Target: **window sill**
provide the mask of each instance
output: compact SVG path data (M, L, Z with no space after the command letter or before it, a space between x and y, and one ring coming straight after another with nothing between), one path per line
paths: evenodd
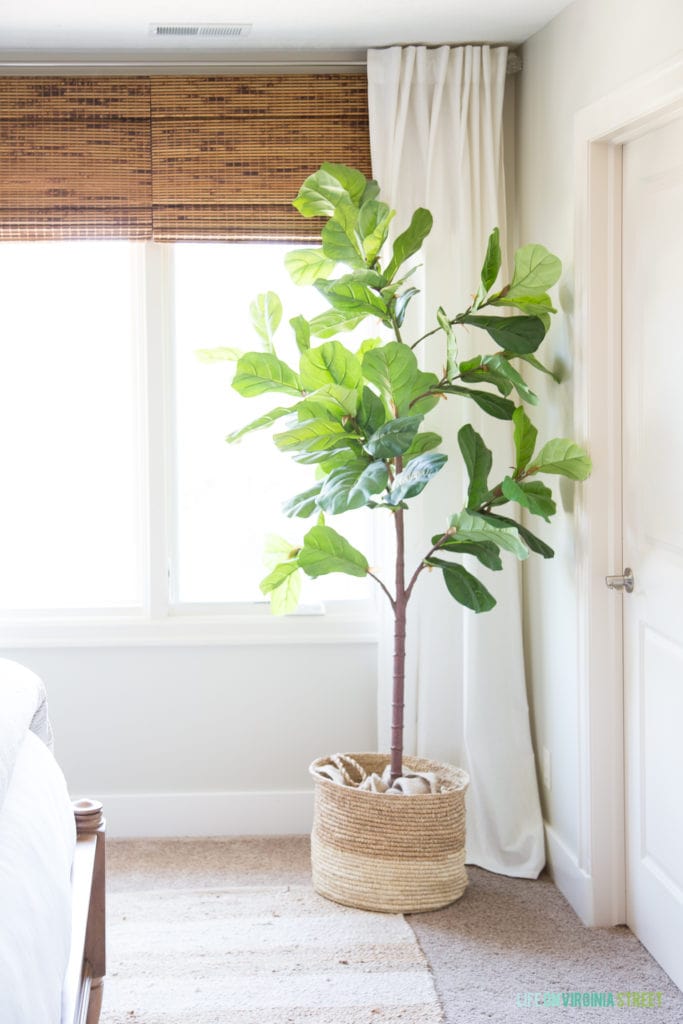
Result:
M320 606L300 610L291 616L273 617L266 606L234 606L230 609L212 612L178 609L163 618L151 618L141 613L60 616L40 614L0 619L0 649L90 647L262 646L376 644L378 632L376 612L370 602L353 602L351 608L341 604L324 609Z

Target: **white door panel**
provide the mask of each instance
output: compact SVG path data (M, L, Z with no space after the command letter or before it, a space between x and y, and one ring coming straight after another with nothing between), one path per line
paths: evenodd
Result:
M678 985L683 988L683 399L680 388L683 382L683 119L679 119L624 146L623 179L623 405L624 561L634 570L634 593L624 595L624 662L626 719L628 924Z

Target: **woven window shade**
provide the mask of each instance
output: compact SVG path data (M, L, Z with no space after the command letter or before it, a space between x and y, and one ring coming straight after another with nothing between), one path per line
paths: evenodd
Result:
M310 241L319 240L321 223L304 220L291 205L303 180L325 161L344 163L370 174L370 157L366 78L356 74L211 77L152 77L153 237L161 241L197 239Z
M0 239L89 238L149 238L151 234L150 82L146 77L107 78L0 77Z

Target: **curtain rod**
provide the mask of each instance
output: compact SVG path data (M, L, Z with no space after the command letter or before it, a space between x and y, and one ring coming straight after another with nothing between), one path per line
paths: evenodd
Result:
M172 69L184 70L193 69L200 71L241 70L247 73L251 70L270 69L294 70L303 69L310 70L318 68L328 70L333 68L341 71L354 68L365 69L367 65L366 59L352 60L345 59L297 60L210 61L204 60L136 61L128 60L47 61L5 60L0 58L0 75L4 71L81 71L85 70L106 72L111 70L152 73L157 70L168 71ZM516 52L510 51L507 58L507 75L516 74L522 70L522 60Z
M103 71L115 70L120 71L167 71L171 68L195 68L199 70L211 68L248 71L253 68L285 68L289 69L306 68L366 68L367 60L347 60L338 60L0 60L0 68L15 71L28 71L53 70L68 71L75 69L93 68Z
M179 67L247 69L254 67L320 67L324 66L347 67L366 67L366 60L350 61L346 60L294 61L204 61L200 60L190 61L175 60L171 61L113 61L109 60L99 61L8 61L0 60L0 67L16 69L54 69L94 67L104 69L142 69Z

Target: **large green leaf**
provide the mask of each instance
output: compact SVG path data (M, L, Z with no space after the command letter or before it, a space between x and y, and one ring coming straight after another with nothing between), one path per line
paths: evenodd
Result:
M265 414L243 427L230 433L225 440L229 443L233 443L238 441L248 433L268 427L281 418L292 413L294 409L286 407L279 407Z
M367 452L375 458L386 459L397 457L408 451L416 435L423 418L422 416L406 416L390 420L378 429L366 442L364 446Z
M527 415L522 406L516 408L512 417L514 425L514 441L516 457L516 472L519 473L525 469L532 457L534 452L537 438L537 430Z
M382 296L373 291L368 285L352 275L346 275L345 277L331 281L316 280L315 286L324 296L333 308L341 312L354 316L366 316L370 315L386 319L387 315L387 306Z
M474 556L486 567L495 571L500 571L503 567L498 547L490 541L479 541L473 542L459 540L456 534L444 541L443 537L436 536L432 538L432 543L439 546L439 551L448 552L459 555L469 554Z
M324 255L336 263L340 262L354 268L364 268L366 263L360 250L352 228L348 233L343 225L336 220L329 220L322 229L321 238Z
M436 314L438 323L445 335L446 339L446 369L445 378L450 381L457 375L459 369L457 361L457 343L454 331L449 319L443 308L439 307Z
M334 384L349 388L356 388L361 378L361 365L357 358L338 341L328 341L317 347L311 348L302 354L300 362L300 377L303 388L310 392L329 384Z
M539 481L525 482L519 483L507 475L502 482L502 493L508 500L513 501L528 509L533 514L539 515L549 522L549 517L555 514L556 508L550 489Z
M436 558L427 559L427 564L440 568L447 588L452 597L459 603L477 613L485 612L492 609L496 604L495 599L481 582L461 565Z
M547 332L550 322L549 314L557 312L550 297L547 293L521 297L510 296L503 291L490 300L490 305L514 308L519 310L526 315L535 316L542 320Z
M359 214L359 207L349 198L341 200L336 206L333 216L333 220L339 224L347 238L355 243L356 239L356 231ZM366 266L363 259L362 267ZM362 254L360 248L358 252Z
M299 602L301 587L301 575L297 561L278 564L260 584L261 592L270 595L271 612L276 615L289 614L295 610Z
M290 429L274 435L274 440L279 450L287 452L298 451L316 453L342 447L353 447L353 438L344 429L340 422L334 419L315 418L303 421Z
M364 577L369 569L366 557L331 527L316 524L305 536L303 546L298 556L299 565L310 577L314 578L334 572L339 572L358 577Z
M480 391L455 385L445 385L439 390L445 394L455 394L470 398L486 413L497 419L508 420L512 419L515 407L513 402L505 398L484 391Z
M305 180L293 204L302 216L308 218L318 216L332 217L336 209L344 200L359 204L367 184L365 177L361 172L338 164L324 163L319 170Z
M293 573L297 571L298 564L295 558L294 560L278 563L260 583L260 590L264 595L269 593L279 586Z
M329 162L325 162L321 165L321 169L329 173L339 181L346 191L353 205L358 208L372 190L373 182L367 180L363 174L358 170L343 164Z
M408 412L415 414L425 415L437 405L440 399L439 381L435 373L417 370L407 405Z
M589 476L592 469L591 459L583 448L571 440L562 438L556 438L546 443L533 460L533 465L529 467L528 473L540 472L560 475L579 481L584 480Z
M289 320L289 322L294 332L298 350L301 354L310 347L310 343L311 331L309 322L303 316L299 315Z
M497 372L485 361L485 357L481 355L459 363L459 372L460 380L464 383L484 383L494 385L502 395L508 396L514 388L508 377Z
M322 481L307 490L296 495L289 499L283 504L282 511L287 517L307 518L318 510L317 499L322 486Z
M482 438L470 424L465 424L459 431L457 437L459 446L468 472L469 484L467 504L469 508L476 508L481 504L488 492L488 478L492 465L492 454L485 444Z
M417 433L410 447L404 454L404 463L417 456L433 450L439 446L443 441L442 437L434 432L428 431Z
M271 353L251 353L244 354L238 361L235 376L232 382L232 387L246 398L270 392L289 394L300 398L302 390L300 380L291 368Z
M384 272L390 281L400 266L411 256L420 250L425 239L430 233L433 223L432 214L427 210L419 207L413 214L409 226L405 231L398 235L393 244L392 257Z
M388 470L384 461L375 461L369 464L361 462L341 467L332 471L323 483L318 503L323 510L330 514L337 514L367 505L373 495L380 493L386 487L388 479Z
M273 343L273 336L281 321L282 315L282 305L278 296L273 292L269 291L258 295L250 305L250 313L253 327L262 339L265 351L270 353L274 352Z
M497 226L491 233L488 240L487 250L481 272L481 283L472 308L478 308L482 304L499 273L502 261L502 257L499 238L499 230Z
M435 474L441 470L447 460L447 456L443 453L429 452L413 457L394 480L386 502L392 506L398 506L404 501L421 493Z
M353 271L329 283L340 284L344 283L359 284L366 286L381 292L387 287L386 279L379 269L364 266L364 267Z
M556 513L557 507L553 497L551 489L545 485L540 481L523 481L520 485L526 496L529 503L527 507L534 514L539 515L547 521Z
M371 389L364 385L361 392L361 396L359 406L357 413L357 421L367 436L374 434L386 421L387 415L383 402Z
M322 415L324 419L330 416L338 420L350 416L354 416L357 410L359 398L358 389L336 384L326 384L314 391L301 403L297 407L300 413L300 419L315 418Z
M530 550L546 558L554 558L554 550L542 540L535 535L527 528L520 524L516 524L517 531Z
M457 538L464 541L488 541L514 554L518 559L523 560L528 557L528 550L520 541L516 530L509 527L494 525L489 522L487 517L477 514L472 514L465 511L451 517L450 526L455 529Z
M490 513L485 514L481 513L480 518L484 519L488 524L500 529L511 528L515 529L521 538L532 552L540 554L545 558L550 558L554 557L554 552L552 548L526 528L511 518Z
M272 614L277 616L294 613L299 603L302 583L302 574L298 568L297 571L290 574L283 581L280 586L272 590L270 594L270 605Z
M341 332L354 330L365 318L367 314L351 314L334 309L330 309L312 318L309 322L310 332L313 336L321 338L331 338L341 331Z
M541 372L553 378L557 384L560 382L560 376L546 367L532 354L524 354L517 357ZM508 359L514 356L508 355Z
M358 358L362 359L366 352L370 351L380 346L385 343L385 339L376 336L376 337L365 338L361 343L356 353Z
M365 189L361 198L360 203L361 207L366 201L379 198L380 189L378 183L374 180L370 179L366 183Z
M357 226L357 230L362 242L363 251L368 262L373 264L387 237L390 223L396 212L391 210L387 204L373 199L364 202L360 209Z
M395 298L393 309L394 318L400 328L403 324L408 304L415 295L419 294L419 289L411 286Z
M340 426L345 415L339 408L337 403L321 396L322 388L320 392L314 392L295 406L299 423L315 419L330 420L336 421Z
M377 387L390 408L400 415L407 411L421 373L415 355L409 347L398 342L392 342L365 353L362 363L362 372L366 379Z
M505 297L508 299L534 296L543 294L560 279L562 268L562 264L558 257L550 253L543 245L531 244L520 248L516 251L514 259L514 273Z
M292 458L298 463L304 465L319 465L324 472L328 472L337 467L348 463L349 458L363 458L363 451L359 442L346 435L338 438L337 442L325 446L321 443L311 445L307 448L292 452Z
M520 374L510 363L503 354L486 355L482 360L482 364L491 368L495 374L499 374L506 378L516 390L522 399L530 404L534 405L538 404L538 397L528 386Z
M310 285L320 278L327 278L335 272L336 262L320 249L300 249L291 251L286 254L284 259L285 265L293 282L301 286Z
M463 315L461 322L479 327L487 332L499 346L509 352L517 354L525 354L535 352L545 336L545 328L542 322L535 316L513 316Z
M274 569L276 565L282 562L287 562L296 559L299 548L286 539L276 534L267 534L265 541L263 556L263 563L266 568L270 570Z

